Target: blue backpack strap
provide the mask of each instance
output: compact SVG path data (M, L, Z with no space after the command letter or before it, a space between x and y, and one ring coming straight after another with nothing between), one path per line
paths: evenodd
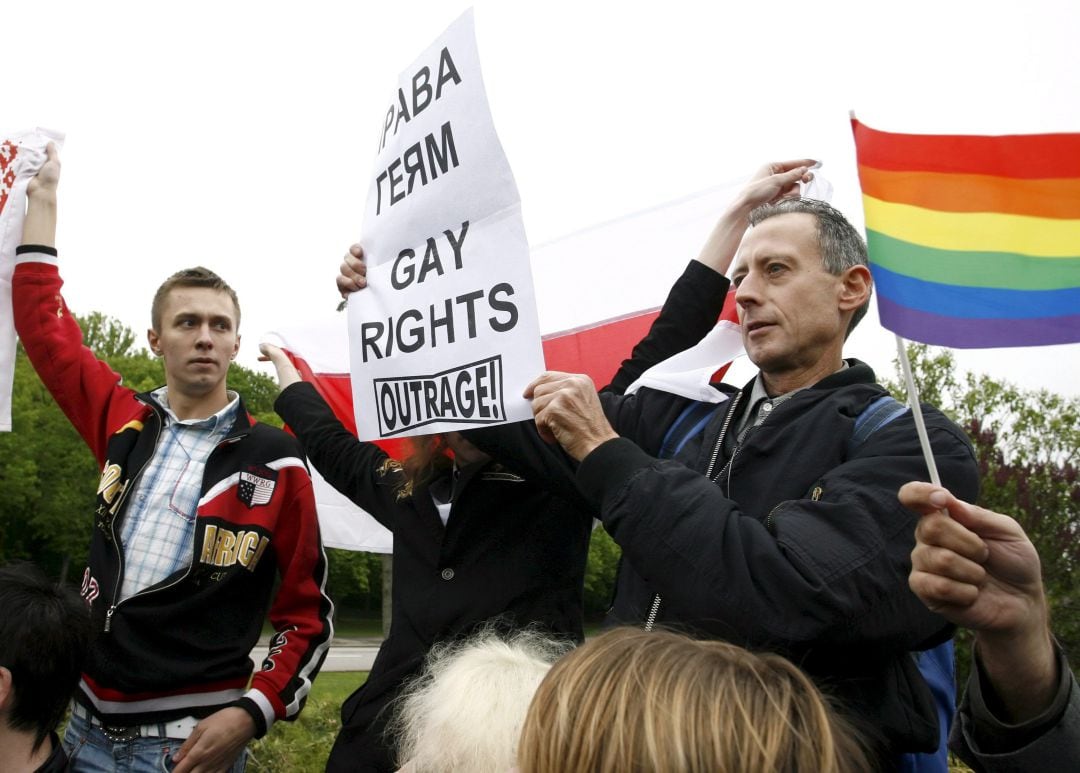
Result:
M908 411L908 406L898 401L890 395L884 395L871 402L856 418L852 435L849 439L848 446L848 457L852 456L866 441L874 432L888 424Z
M672 424L665 435L658 454L658 458L669 459L674 458L681 450L687 441L702 431L714 414L726 402L716 403L694 401L689 404Z
M950 639L932 648L911 654L933 696L938 718L939 736L938 750L931 753L908 753L900 756L897 769L903 773L946 773L948 769L948 737L956 711L956 691L954 641Z
M897 770L903 773L946 773L948 769L948 737L956 711L956 694L954 641L950 639L928 650L910 653L932 694L938 715L939 737L938 749L932 753L909 753L901 755L897 761ZM848 444L848 456L853 456L875 431L885 426L908 411L908 407L887 394L872 401L856 419L853 432Z

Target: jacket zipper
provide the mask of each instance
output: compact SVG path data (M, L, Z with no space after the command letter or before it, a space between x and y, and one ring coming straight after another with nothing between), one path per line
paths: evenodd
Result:
M661 595L656 592L651 607L646 619L644 626L644 631L652 631L656 620L661 602Z
M714 449L705 475L715 482L711 474L721 450L723 441L735 411L743 394L740 390L732 399L732 403L723 422L717 443ZM644 631L653 631L662 600L661 594L656 592L644 624Z
M146 594L145 590L137 592L127 599L117 601L117 598L122 589L123 577L125 568L123 550L119 545L119 541L115 533L115 519L112 527L114 542L119 554L121 569L113 596L113 603L106 612L104 632L108 634L111 630L111 620L118 606L125 601ZM192 534L192 556L185 573L172 583L150 592L159 592L174 587L190 575L194 562L195 543L198 532L197 527ZM207 457L207 466L214 452L222 446L236 442L248 434L246 433L232 437L227 437L218 443ZM159 425L155 442L155 450L164 424L164 420L161 414L157 414L159 420ZM151 456L142 466L133 481L137 480L149 463ZM121 500L121 504L126 498L129 489L125 489ZM147 404L157 413L155 406Z
M116 531L116 525L117 519L114 515L110 525L113 547L118 552L119 568L117 580L112 597L112 602L106 612L104 627L105 634L111 632L111 620L117 608L121 602L118 598L122 590L124 574L126 569L123 549L120 538ZM128 485L124 489L116 506L116 516L122 512L127 498L152 458L152 454L145 461L134 476L130 477ZM159 416L159 425L157 429L154 444L155 449L161 434L162 423Z
M782 503L780 503L773 507L767 516L765 524L767 530L770 534L773 533L773 516L776 511L780 508Z
M723 469L714 477L713 472L720 453L722 449L722 445L731 421L743 394L740 390L732 399L732 404L726 416L723 424L706 471L706 476L714 483L723 471Z

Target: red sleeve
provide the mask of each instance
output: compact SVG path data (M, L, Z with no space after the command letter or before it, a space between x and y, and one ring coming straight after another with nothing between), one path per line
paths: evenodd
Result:
M325 591L328 574L328 565L321 541L312 486L304 462L298 458L281 460L281 479L285 480L290 497L286 499L276 525L273 541L281 581L269 615L275 633L271 639L270 650L263 668L255 673L248 697L258 704L268 728L273 719L295 719L302 707L329 648L333 634L332 616L333 606ZM270 702L268 707L261 701L260 696Z
M111 434L143 412L132 391L120 385L120 376L83 345L82 332L61 295L62 282L53 256L43 253L24 253L19 255L12 282L13 311L17 333L34 368L50 393L97 458L99 465L104 463L106 444Z

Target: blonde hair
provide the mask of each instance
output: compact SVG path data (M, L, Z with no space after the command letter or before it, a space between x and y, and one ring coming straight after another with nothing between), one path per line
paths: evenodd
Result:
M670 632L622 628L604 633L565 657L552 668L535 693L523 728L518 757L520 773L545 773L619 771L764 773L768 772L847 773L871 768L851 729L836 715L808 677L783 657L773 654L757 654L721 641L699 641Z
M470 638L432 648L423 673L407 685L398 700L387 732L395 737L399 764L410 773L504 773L514 766L522 726L532 695L554 661L567 652L573 643L548 638L535 632L525 630L504 637L489 628Z

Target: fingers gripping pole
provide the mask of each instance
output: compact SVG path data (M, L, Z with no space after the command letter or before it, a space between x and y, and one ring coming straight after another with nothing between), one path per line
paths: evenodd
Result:
M903 339L899 335L895 335L898 354L908 394L908 401L915 421L917 433L927 466L931 482L936 485L941 486L940 479L926 430L919 399L918 391L913 376Z

